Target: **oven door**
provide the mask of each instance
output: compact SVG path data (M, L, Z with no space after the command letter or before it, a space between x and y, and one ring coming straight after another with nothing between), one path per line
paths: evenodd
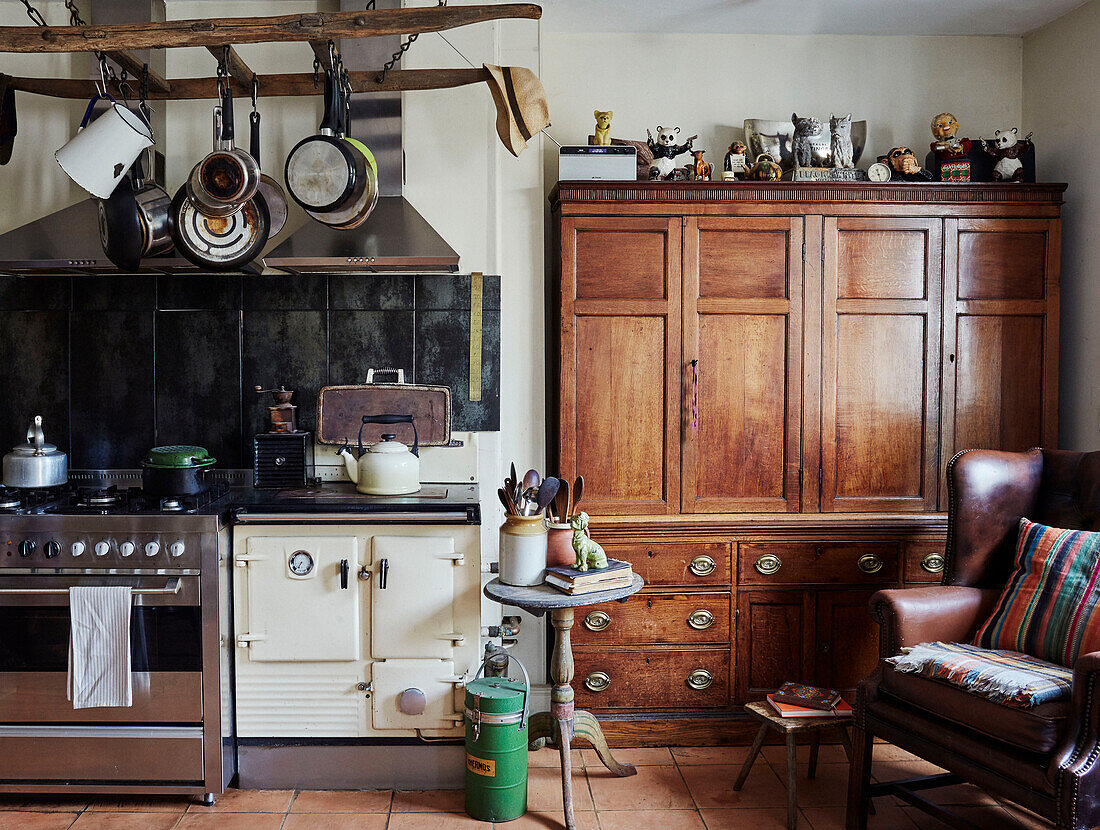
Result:
M147 723L198 724L202 722L201 651L201 613L199 601L199 576L189 573L35 574L5 574L0 575L0 724L47 723ZM134 686L133 707L74 709L66 694L70 625L68 589L71 585L126 584L133 588L130 634Z

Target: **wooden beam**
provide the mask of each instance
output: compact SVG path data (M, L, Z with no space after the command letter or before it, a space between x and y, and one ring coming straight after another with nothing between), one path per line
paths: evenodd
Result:
M109 51L104 54L127 71L130 76L136 79L140 83L145 62L128 51ZM167 93L171 88L170 83L162 76L153 70L149 68L148 79L150 91L157 90Z
M247 43L288 42L394 35L440 31L492 20L517 18L536 19L541 18L541 8L536 4L515 4L457 6L300 14L271 17L198 19L79 27L0 27L0 52L35 53L113 51L182 47L205 47Z
M310 40L309 43L323 71L331 71L333 67L328 40Z
M377 83L377 70L349 72L353 92L360 93L427 90L451 88L489 81L490 75L486 69L448 69L391 70L382 84ZM59 98L76 99L88 99L96 92L93 80L9 77L7 82L13 90ZM312 72L258 76L260 97L321 95L323 91L323 85L314 86ZM216 78L211 77L170 79L171 91L150 89L149 100L178 100L213 99L217 97ZM246 84L233 79L232 85L235 96L247 96L251 94L251 76ZM111 91L117 92L117 84Z
M251 90L251 80L254 73L243 60L232 46L228 46L228 71L230 75L237 83L247 85ZM222 59L226 46L224 45L219 47L207 46L208 51L219 61Z

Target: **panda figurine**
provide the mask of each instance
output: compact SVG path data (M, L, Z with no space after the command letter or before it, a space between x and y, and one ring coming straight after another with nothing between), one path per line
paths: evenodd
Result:
M993 181L1022 181L1024 171L1020 158L1032 149L1031 133L1022 139L1017 139L1018 129L1013 127L1011 130L996 130L992 139L980 139L983 150L989 155L997 160L992 173Z
M653 162L649 170L649 180L670 180L676 177L677 171L683 177L683 172L678 170L674 159L680 155L691 150L693 142L698 135L690 136L683 145L675 143L680 132L680 127L666 128L659 125L657 129L657 137L655 141L652 132L647 129L647 144L653 156Z

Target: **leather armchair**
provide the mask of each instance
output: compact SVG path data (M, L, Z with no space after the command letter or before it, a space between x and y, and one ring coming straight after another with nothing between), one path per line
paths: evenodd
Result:
M952 814L916 794L921 789L962 780L976 784L998 798L1014 801L1054 821L1058 830L1082 830L1100 825L1100 652L1081 655L1073 668L1072 699L1024 710L1001 706L947 685L915 675L895 672L883 659L900 653L900 648L934 640L968 642L988 616L1012 571L1019 518L1070 529L1100 530L1100 454L1034 449L1020 454L977 449L957 454L948 465L948 534L942 586L876 592L870 601L871 614L880 626L880 663L874 674L861 683L857 697L846 823L848 830L866 830L869 796L892 793L956 826L966 826ZM948 770L950 774L922 780L871 785L869 781L874 737L880 737Z

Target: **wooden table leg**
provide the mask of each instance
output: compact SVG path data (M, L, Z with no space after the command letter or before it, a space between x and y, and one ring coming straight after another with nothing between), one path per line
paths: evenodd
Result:
M739 791L741 790L766 738L769 726L766 722L761 724L748 755L745 760L733 787L734 791Z
M797 761L795 736L794 732L787 731L786 735L787 773L788 780L787 785L787 830L797 830L797 816L798 812L796 788L797 776Z
M571 607L551 610L551 622L555 632L555 637L550 669L552 681L550 715L555 725L555 738L558 744L561 760L563 805L567 830L575 830L572 787L570 746L574 728L574 694L571 684L574 674L574 662L571 648L570 631L574 623L574 611Z
M808 778L812 779L816 778L817 767L820 744L820 731L814 730L810 736L809 762L808 769Z

